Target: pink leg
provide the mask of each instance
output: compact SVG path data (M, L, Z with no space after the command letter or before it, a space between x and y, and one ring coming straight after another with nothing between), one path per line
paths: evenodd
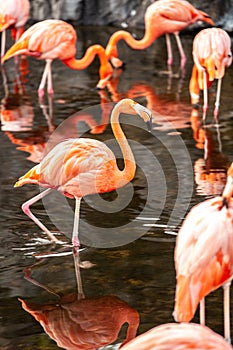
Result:
M222 78L218 79L217 90L216 97L215 106L214 113L214 117L216 121L217 122L218 122L218 118L219 110L220 103L221 87L222 79L220 79Z
M42 77L39 87L38 92L39 97L43 97L44 95L44 90L47 78L49 74L49 70L51 70L51 60L46 60L46 63Z
M170 67L171 64L172 66L173 60L172 50L170 38L169 34L166 34L165 37L166 37L167 53L168 57L167 59L167 63Z
M176 39L177 44L181 59L181 64L180 62L181 68L182 69L184 69L186 62L186 56L184 52L182 44L178 33L174 33L174 35Z
M53 95L54 92L52 84L52 67L51 69L52 60L47 60L48 68L49 66L48 71L47 90L49 95Z
M79 217L80 210L80 206L81 198L76 197L75 199L76 199L75 207L74 222L72 238L72 242L74 247L79 247L80 245L79 239L78 236Z
M52 241L56 243L60 243L60 242L39 220L35 215L31 213L30 206L33 204L44 197L52 191L52 189L46 189L46 190L40 193L29 200L22 205L22 209L27 216L32 220L36 223L35 224L39 226L48 236L51 240Z
M231 344L230 327L230 289L231 281L230 281L223 285L224 295L224 334L225 340Z
M203 92L204 96L203 111L203 120L204 122L206 118L206 114L208 109L208 97L207 80L207 75L205 70L203 71L204 77L204 88Z
M6 35L6 31L4 30L1 35L1 59L4 55L5 51Z

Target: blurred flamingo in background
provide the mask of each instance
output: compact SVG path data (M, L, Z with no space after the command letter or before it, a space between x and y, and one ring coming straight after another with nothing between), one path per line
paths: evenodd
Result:
M46 60L46 64L41 81L39 86L38 93L41 98L44 94L44 90L46 82L47 81L48 94L53 94L51 63L55 59L59 59L70 68L80 70L87 68L93 61L96 55L98 55L100 62L100 66L99 73L100 79L97 85L97 88L101 89L105 87L107 80L111 78L113 69L106 56L104 48L100 45L93 45L88 48L84 56L80 59L75 59L76 51L76 43L77 37L73 26L61 20L55 20L52 19L39 22L27 29L20 38L7 52L3 58L3 62L14 56L22 54L35 57L40 60Z
M233 200L233 162L228 171L228 177L226 185L222 195L205 201L193 207L187 216L178 234L175 250L176 284L176 293L175 300L174 317L177 322L189 322L194 316L197 306L201 300L200 317L201 324L205 324L205 312L204 297L214 290L223 285L224 291L224 329L225 339L230 343L230 286L233 275Z
M72 241L74 246L79 246L78 231L80 204L81 198L89 194L110 192L125 185L134 178L136 167L134 156L120 125L119 120L120 113L139 115L151 128L151 111L130 99L122 99L113 109L111 115L111 126L115 137L122 151L125 167L121 172L118 167L115 156L111 150L103 143L97 140L87 138L69 139L57 144L45 157L42 162L34 167L18 180L14 187L21 186L25 184L36 184L47 189L34 197L23 204L22 209L50 238L54 242L58 242L57 238L31 213L29 206L41 199L55 189L68 197L76 199L75 214Z
M210 329L208 327L192 323L183 323L179 324L173 323L168 323L156 327L140 335L131 341L121 348L123 350L178 350L184 349L185 350L193 349L200 350L232 350L232 346L225 341L220 335L214 332Z
M208 107L208 89L212 84L215 79L218 79L214 115L216 122L218 119L222 79L225 73L225 68L231 65L232 61L231 40L228 34L222 28L208 28L199 32L195 37L193 43L193 56L194 64L190 81L189 90L190 90L191 102L194 105L198 104L200 99L200 90L203 90L203 119L205 120Z
M127 322L128 326L125 339L122 345L127 343L135 337L139 324L139 315L136 309L132 308L125 302L116 296L110 295L106 295L88 298L84 295L80 270L80 266L86 268L91 267L89 262L80 262L79 253L74 250L73 254L75 267L77 287L78 292L60 295L50 288L33 279L31 271L31 267L25 269L25 279L37 286L58 297L58 300L42 304L35 303L20 299L23 309L33 316L41 325L46 333L55 341L59 347L69 350L96 350L112 343L117 340L120 331L123 325Z
M159 37L165 34L166 38L168 57L167 63L170 67L173 62L172 49L169 34L174 34L176 39L181 58L181 68L185 67L186 58L179 36L179 32L188 26L198 21L203 21L213 26L214 24L209 15L195 8L188 2L184 0L158 0L150 5L147 9L145 15L145 33L143 38L139 40L134 39L130 33L122 30L113 33L108 42L106 49L106 53L114 68L119 68L124 64L118 57L117 45L120 40L124 40L132 49L142 50L148 47Z
M30 4L28 0L2 0L0 3L0 32L2 32L1 43L1 57L3 57L5 52L6 36L6 29L11 28L12 30L12 36L14 40L18 40L20 36L23 32L23 27L29 18Z

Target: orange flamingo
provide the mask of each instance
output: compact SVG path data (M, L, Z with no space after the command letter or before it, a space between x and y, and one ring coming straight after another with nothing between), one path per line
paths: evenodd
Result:
M95 350L103 347L116 341L123 324L128 323L128 327L125 339L121 345L124 345L135 337L139 324L139 315L137 311L122 300L115 296L109 295L100 296L88 298L84 296L80 271L80 267L83 263L79 261L79 257L78 252L73 252L75 267L78 293L70 293L61 296L50 288L33 279L31 275L31 268L27 268L25 272L25 278L32 283L44 289L50 293L57 296L59 300L44 304L37 304L20 299L23 309L33 316L41 325L46 333L56 342L59 347L69 350Z
M194 39L193 44L193 56L194 64L189 87L191 99L191 103L195 105L199 103L200 95L200 90L203 90L203 119L205 120L208 107L208 89L212 84L215 79L218 79L214 115L216 120L218 119L222 79L225 73L225 68L231 65L232 61L231 44L231 40L228 34L223 29L217 28L208 28L199 32Z
M224 331L226 340L230 342L230 314L229 295L231 282L233 275L233 197L233 162L228 171L228 179L222 195L205 201L195 206L190 212L184 222L178 234L175 250L175 262L177 283L176 288L174 315L175 320L179 322L189 322L193 317L200 300L200 318L201 324L205 323L205 312L204 297L214 290L223 285L224 291Z
M22 209L50 238L53 242L58 242L55 236L34 216L30 210L30 205L41 199L55 189L68 197L76 199L75 214L72 241L74 246L79 246L78 232L78 228L80 205L81 198L89 194L110 192L123 186L134 178L136 167L135 160L133 154L119 123L119 117L121 113L125 113L139 116L150 125L151 123L151 111L130 99L122 99L113 109L111 115L111 125L114 135L120 146L123 155L125 166L123 170L119 170L114 154L105 144L97 140L85 138L69 139L58 144L46 155L42 162L34 167L18 180L14 187L21 186L25 184L36 184L47 189L34 197L23 204Z
M169 34L173 33L176 39L181 58L181 67L183 68L186 62L186 58L179 36L179 32L188 26L198 21L203 21L208 23L213 26L214 24L209 15L195 8L188 2L184 0L158 0L148 7L145 14L145 33L142 39L138 40L134 39L130 33L122 30L115 32L110 38L106 48L106 53L114 68L119 68L124 64L118 57L117 43L122 39L133 49L142 50L148 47L159 37L165 34L166 38L168 57L168 62L169 67L173 63L172 49Z
M100 45L93 45L88 48L84 56L80 59L75 59L76 49L76 43L77 37L74 28L69 24L61 20L54 20L50 19L39 22L27 29L20 38L7 52L3 58L3 62L12 57L18 55L23 54L46 60L46 64L41 81L39 86L38 93L41 98L44 94L44 89L47 79L47 88L49 94L53 94L51 64L54 59L59 59L70 68L80 70L87 68L93 61L96 55L98 55L100 62L100 67L99 71L100 79L97 85L97 88L101 89L105 87L107 80L112 76L112 68L105 54L104 48Z
M1 43L1 57L3 57L5 51L6 37L6 29L12 28L12 36L14 40L18 40L23 31L23 27L29 18L30 4L28 0L5 0L0 2L0 32L2 32Z
M136 350L134 349L143 350L179 350L183 349L188 350L188 349L205 350L232 350L232 346L225 341L220 335L214 332L210 329L208 327L192 323L186 324L188 323L175 324L177 323L168 323L153 328L145 333L140 335L131 341L121 348L123 350Z

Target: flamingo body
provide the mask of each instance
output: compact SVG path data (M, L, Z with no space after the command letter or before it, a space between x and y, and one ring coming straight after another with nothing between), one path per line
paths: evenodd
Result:
M145 15L145 32L144 37L140 40L135 40L130 33L122 30L114 33L111 37L106 48L106 52L110 60L114 67L119 68L123 64L118 57L117 44L119 40L123 39L131 48L141 50L150 46L159 36L172 33L176 35L176 37L181 56L182 66L184 65L186 58L180 41L178 37L178 33L190 25L198 21L204 21L212 25L214 24L209 15L195 8L188 2L184 0L158 0L150 5L147 9ZM168 64L172 64L172 54L170 41L167 42L168 48Z
M22 27L27 21L29 16L30 6L29 1L27 0L5 0L0 2L0 31L6 30L8 28L12 26L16 28Z
M112 68L106 57L104 48L100 45L93 45L88 48L83 58L79 59L75 59L76 51L76 43L77 37L74 28L69 24L61 20L55 20L52 19L39 22L27 29L20 38L7 52L3 58L3 62L12 57L18 55L23 54L36 57L38 59L46 60L46 65L38 92L42 97L47 78L48 80L48 92L53 93L51 73L51 62L55 59L59 59L70 68L80 70L87 68L91 64L95 57L95 55L98 55L100 60L100 68L99 72L100 76L100 80L97 86L99 88L104 88L107 80L111 77L112 72Z
M228 171L228 180L222 195L205 201L193 207L187 216L178 234L175 250L175 262L177 283L175 300L174 317L177 322L189 322L193 317L199 302L212 291L222 286L228 286L228 291L233 274L233 200L232 196L233 192L233 163ZM225 337L229 339L229 334Z
M222 28L208 28L199 32L195 37L193 43L193 54L194 64L189 87L192 105L198 104L200 97L200 90L204 90L204 105L203 107L205 113L208 107L207 90L212 84L215 79L218 79L220 83L222 78L224 77L226 67L230 66L232 62L231 44L231 40L228 34ZM217 117L220 101L221 84L218 87L215 105L215 116Z
M69 139L62 142L55 146L40 163L34 167L17 182L15 186L21 186L25 184L36 184L42 187L55 189L70 198L78 197L82 197L90 194L108 192L112 191L124 185L134 177L134 171L132 171L127 179L121 179L121 172L117 166L116 159L112 151L103 143L97 140L85 138L79 139Z
M222 337L211 330L207 327L196 324L191 324L184 323L178 324L172 323L168 323L153 328L145 333L140 335L131 341L121 348L123 350L182 350L194 349L199 350L230 350L232 349L231 345L226 343L226 342Z
M122 99L114 108L111 115L111 124L114 135L119 144L123 155L125 166L123 170L119 170L114 154L105 144L100 141L86 138L70 139L62 142L54 147L45 157L41 162L30 170L23 176L19 180L15 185L16 187L33 183L48 189L41 193L24 204L23 207L24 212L40 227L46 232L53 241L58 241L51 233L29 210L29 206L47 194L53 189L58 190L66 196L76 199L76 206L73 237L73 244L79 246L78 235L79 207L81 198L86 195L96 193L102 193L111 191L121 187L133 179L136 168L134 157L126 138L119 124L119 117L121 113L133 114L134 115L138 114L145 122L151 122L151 114L149 110L133 101L129 99Z

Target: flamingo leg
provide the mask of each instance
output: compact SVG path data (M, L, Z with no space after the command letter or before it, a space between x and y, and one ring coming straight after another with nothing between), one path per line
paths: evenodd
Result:
M41 81L38 89L38 93L39 97L43 97L44 95L44 89L46 82L49 72L50 69L51 71L51 60L46 60L46 66L45 66ZM51 85L51 82L50 83Z
M80 265L79 252L74 246L73 254L75 269L76 279L77 283L78 299L79 300L84 299L85 297L82 285L82 282L80 270Z
M5 51L6 37L6 32L4 29L1 36L1 59L4 55Z
M208 97L207 80L207 74L205 70L203 71L204 79L204 84L203 97L204 101L203 106L203 120L204 122L206 118L206 114L208 109Z
M205 298L203 298L200 302L200 323L201 325L205 325Z
M78 236L79 221L80 211L80 206L81 198L77 197L74 198L76 199L75 206L74 223L73 227L72 242L74 247L79 247L80 245L79 239Z
M218 116L220 103L221 87L222 79L220 79L222 78L218 79L217 88L216 98L215 105L214 113L214 117L217 123L218 121Z
M230 289L231 281L223 285L224 297L224 336L226 341L231 344L230 327Z
M172 49L171 42L169 34L166 34L165 37L166 37L167 53L168 56L167 61L168 66L171 66L173 62L173 58Z
M186 62L186 56L184 52L183 48L179 35L179 33L174 33L174 35L176 39L177 45L180 55L181 59L181 64L180 62L181 68L182 69L184 69Z
M48 62L48 67L49 65L48 71L47 86L47 90L49 95L53 95L54 92L52 84L52 67L51 69L52 60L47 60Z
M22 207L23 212L32 220L34 221L36 225L40 227L48 236L51 240L52 241L56 243L60 243L60 241L47 229L35 215L31 213L30 206L33 204L44 197L52 191L53 190L49 188L35 196L23 204Z

